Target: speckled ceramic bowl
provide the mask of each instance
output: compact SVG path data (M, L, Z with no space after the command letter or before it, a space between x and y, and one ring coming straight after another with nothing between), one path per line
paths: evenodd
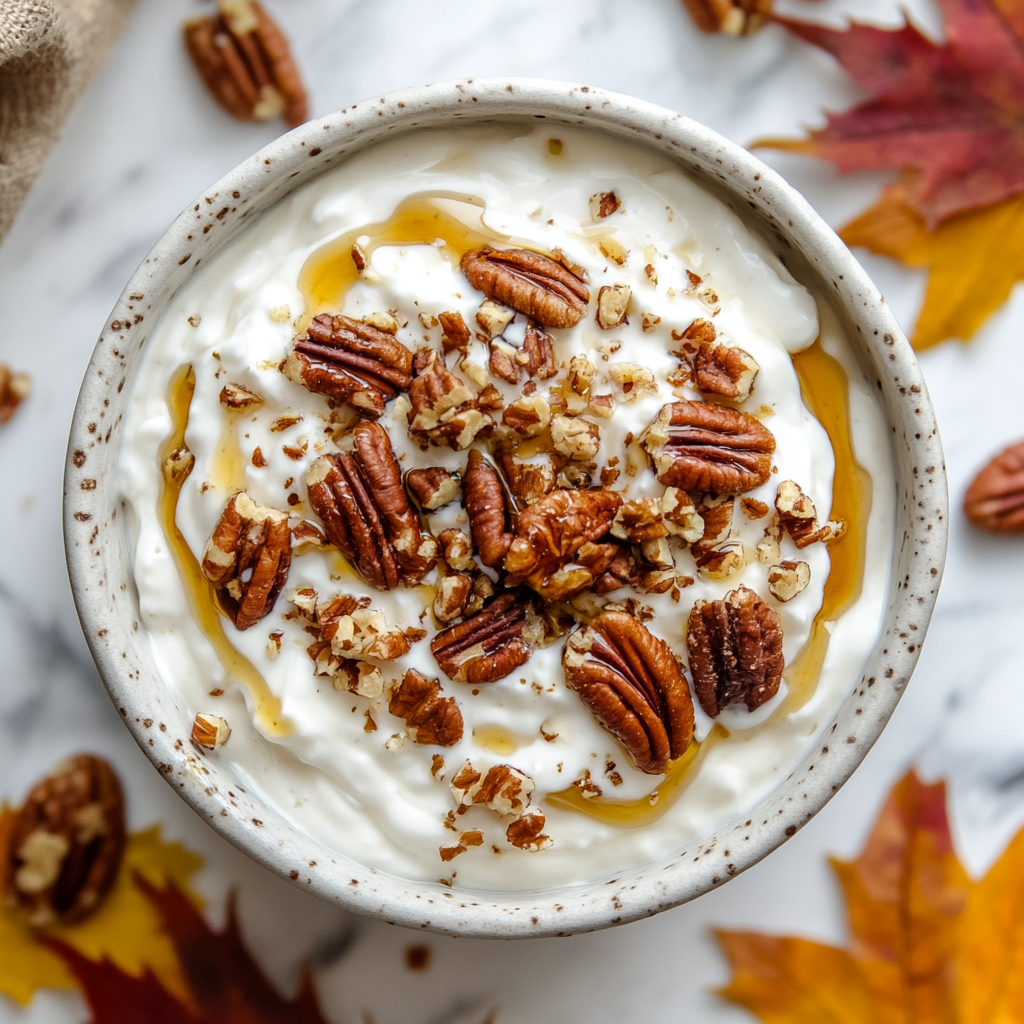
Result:
M937 591L945 553L947 496L942 451L931 407L912 350L877 290L843 244L796 191L749 153L677 113L633 99L579 86L530 80L468 80L406 90L352 106L293 130L244 162L202 194L170 227L129 281L96 347L76 408L66 464L64 514L67 561L82 626L110 696L137 741L169 784L224 837L272 870L330 901L391 922L452 933L501 937L567 934L642 918L699 896L754 864L785 841L821 808L857 767L892 713L916 663ZM521 893L462 892L385 875L352 862L297 831L269 806L247 795L230 802L225 793L238 785L229 768L215 759L200 759L189 741L191 716L158 674L140 616L117 474L124 410L148 335L184 282L260 213L316 175L380 140L414 129L528 116L595 129L666 154L738 213L774 248L797 278L829 297L867 378L877 382L878 401L890 426L898 508L890 592L882 630L859 684L823 731L835 741L815 746L800 766L751 812L682 852L610 880Z

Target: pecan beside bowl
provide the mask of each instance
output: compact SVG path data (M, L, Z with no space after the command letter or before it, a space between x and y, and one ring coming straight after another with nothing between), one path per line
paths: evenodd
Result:
M82 627L112 701L145 753L176 791L221 834L265 866L326 900L391 923L461 935L516 937L568 934L640 919L714 889L776 849L822 807L858 765L892 713L918 659L944 563L947 514L942 453L930 403L911 349L881 297L847 249L794 189L752 155L685 117L645 102L581 86L526 80L476 80L410 88L296 128L232 170L204 194L235 196L226 204L201 200L173 223L126 286L95 349L78 401L66 460L64 518L68 566ZM819 729L836 739L810 745L805 759L743 817L706 836L685 838L674 856L625 870L608 879L535 891L461 893L431 882L402 879L348 860L305 833L247 785L240 790L230 760L192 740L193 717L161 679L141 618L134 584L132 547L116 473L125 420L144 344L177 292L255 218L329 168L401 132L478 123L534 124L537 117L618 137L675 161L683 173L731 207L800 280L830 304L887 427L897 495L890 518L895 544L878 641L863 666L863 680ZM377 560L365 557L357 569L384 591L396 581L418 582L436 557L461 573L453 543L434 551L416 542L416 517L455 499L454 456L497 430L509 431L498 405L456 401L464 380L418 365L377 330L338 317L305 324L289 370L324 401L359 396L363 426L355 453L319 464L320 504L339 547L354 529L373 535ZM496 686L531 654L534 599L562 569L576 571L581 545L561 545L550 568L538 553L570 485L549 480L513 524L488 469L459 462L463 498L478 504L488 541L486 560L523 585L510 602L473 590L469 618L448 628L435 653L464 675L457 701L475 684ZM653 773L688 749L693 716L678 668L664 663L655 682L623 653L635 647L664 662L660 641L615 617L600 619L577 642L568 668L578 697L598 712L604 728ZM719 416L681 400L666 406L657 428L632 447L657 461L664 487L678 489L678 524L659 506L672 536L695 532L698 500L739 494L772 478L772 443L755 417L718 403ZM570 267L526 250L473 250L466 271L489 301L509 307L553 335L593 313L597 296ZM398 458L378 446L374 413L384 401L409 402L410 425L444 470L418 480L412 497L373 512L358 490L370 479L404 485ZM448 741L459 733L458 708L436 692L428 669L390 697L416 732L413 743L434 744L441 772ZM735 667L704 659L700 700L713 710L738 700L754 706L777 681L776 658ZM280 581L277 572L253 579L237 557L218 579L254 632L270 628L258 615ZM562 476L608 520L625 533L643 526L618 515L612 480L586 491L585 464L568 458ZM754 370L727 352L696 367L706 388L732 402ZM508 833L523 850L542 848L554 830L536 807ZM599 539L584 546L595 576L615 587L619 549ZM335 688L381 690L371 668L339 660ZM276 518L258 509L261 551L282 574L286 566L271 534ZM519 383L545 377L548 360L523 348L524 364L503 366ZM705 634L738 635L728 608L706 608ZM772 614L753 614L765 636L773 636ZM623 695L644 694L629 716L623 712ZM711 440L720 459L695 458ZM446 322L445 337L457 348L460 331ZM519 406L507 418L530 433ZM690 506L684 500L690 488L703 489ZM156 719L167 731L144 728Z

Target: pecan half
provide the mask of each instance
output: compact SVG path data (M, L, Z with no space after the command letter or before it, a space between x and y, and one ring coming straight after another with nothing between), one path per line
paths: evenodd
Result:
M687 644L695 691L702 708L711 717L716 717L726 705L742 701L752 711L773 697L779 689L784 662L782 645L783 635L777 614L752 591L742 586L727 594L724 600L698 601L691 610L688 621Z
M441 685L437 679L430 679L415 669L408 669L400 685L391 694L388 711L393 715L406 720L407 734L415 743L452 746L463 737L463 719L457 701L452 697L441 697Z
M731 35L747 35L757 31L771 14L772 0L683 0L696 25L702 30L709 33L720 32Z
M584 589L595 579L604 573L619 551L618 545L594 543L608 532L623 499L616 492L603 490L555 490L519 514L515 529L515 534L504 560L510 586L526 583L548 600L563 600Z
M480 409L477 398L461 379L450 371L435 351L427 350L423 364L409 390L411 407L408 415L409 433L439 446L447 446L456 451L465 449L477 438L485 438L493 432L494 422L492 417Z
M409 388L412 382L413 353L388 332L372 325L340 315L320 314L311 321L305 335L294 339L293 349L282 366L282 371L289 379L313 392L351 405L361 414L375 418L382 414L388 401Z
M576 326L585 315L590 296L587 286L564 266L548 257L525 249L479 249L466 252L462 258L461 267L471 285L492 299L523 313L544 326L566 328Z
M498 471L475 449L469 452L463 486L464 496L463 500L469 521L474 544L484 565L492 568L500 565L513 541L513 533L506 531L507 505L503 483Z
M307 97L302 81L286 40L277 25L255 0L220 0L218 16L193 19L184 24L184 36L187 49L200 76L212 95L227 112L240 119L248 121L264 121L282 114L289 127L295 127L307 119Z
M968 488L964 498L964 512L969 521L977 528L996 533L1015 533L1024 532L1024 442L1019 442L995 456L981 469Z
M543 625L534 610L533 600L527 591L518 590L503 592L485 604L481 611L460 623L438 632L429 645L439 667L451 680L476 684L496 681L505 677L528 660L535 645L543 639Z
M703 402L683 401L666 405L644 436L642 443L655 462L657 477L660 482L689 492L719 495L744 493L765 483L771 475L771 456L775 449L775 439L769 430L754 417L739 411Z
M422 509L429 511L433 511L461 497L461 481L459 476L441 467L430 467L410 471L406 477L406 486Z
M239 630L248 629L269 614L286 582L291 562L291 534L286 513L258 505L244 492L239 492L229 500L206 546L201 565L203 574L216 588L223 606Z
M108 761L85 753L71 758L34 786L22 808L14 814L0 888L8 900L27 910L31 925L67 924L82 920L98 909L117 877L125 844L124 802L120 783Z
M637 619L623 612L605 611L584 628L570 636L563 651L563 665L568 685L603 726L622 743L640 770L649 774L662 774L670 762L684 753L692 741L694 718L693 706L686 680L669 647L654 635Z
M353 430L355 445L353 453L342 452L321 456L312 465L306 479L310 503L323 522L328 540L347 556L365 580L379 590L390 590L401 584L417 585L436 563L436 541L423 529L402 485L401 473L387 434L379 424L362 421Z

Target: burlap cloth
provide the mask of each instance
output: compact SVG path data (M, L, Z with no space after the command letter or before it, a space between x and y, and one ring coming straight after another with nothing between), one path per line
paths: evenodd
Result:
M66 119L89 79L106 60L135 0L0 0L0 240L6 234L31 184L41 168Z

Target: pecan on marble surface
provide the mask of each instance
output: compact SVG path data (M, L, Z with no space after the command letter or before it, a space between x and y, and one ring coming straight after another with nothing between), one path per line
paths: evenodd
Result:
M31 391L31 382L28 374L12 372L6 365L0 363L0 425L7 423L13 416L18 407Z
M690 612L687 633L687 645L696 694L703 710L711 717L716 717L730 703L744 702L750 712L773 697L778 690L784 665L782 642L783 635L777 614L752 591L742 586L727 594L723 600L698 601Z
M547 327L568 328L577 325L585 314L590 296L589 290L582 280L561 264L546 256L525 249L479 249L466 252L461 261L462 270L472 286L482 292L490 299L510 307Z
M264 121L282 114L288 127L295 127L306 120L307 112L306 92L286 39L275 22L255 0L219 0L219 15L192 19L184 25L184 36L187 49L199 74L210 93L227 112L244 121Z
M683 0L694 21L702 31L710 33L719 32L730 35L746 35L754 33L765 23L772 11L772 0Z
M452 746L463 737L463 719L457 701L452 697L441 697L441 687L438 679L430 679L415 669L408 669L400 685L391 692L388 709L391 714L406 721L406 732L415 743Z
M670 762L684 753L692 740L694 718L692 702L685 677L667 644L653 635L639 620L624 612L604 611L584 628L569 637L563 651L563 665L567 683L601 724L621 742L641 771L651 774L662 774Z
M352 406L362 415L377 418L384 412L386 403L412 384L413 353L388 332L370 324L339 315L320 314L311 321L305 335L295 338L291 352L282 366L282 371L289 379L313 392Z
M0 878L0 888L8 902L25 910L33 926L68 924L83 920L99 908L117 877L125 844L124 802L120 782L108 762L92 755L80 754L65 761L31 790L22 808L13 815Z
M286 582L291 562L291 534L286 513L258 505L244 492L239 492L229 500L206 546L201 563L202 572L218 591L222 603L239 630L248 629L269 614Z
M1020 442L1004 450L989 461L978 473L968 488L963 503L964 512L969 521L977 528L996 533L1024 533L1024 442Z
M401 585L417 585L436 563L436 541L423 529L403 487L400 469L386 432L379 424L363 420L353 430L354 450L321 456L312 464L306 479L309 501L322 520L328 540L350 559L361 576L376 589L389 590Z
M494 422L492 416L480 409L478 398L457 375L448 370L442 358L433 350L427 350L409 390L410 410L408 414L409 434L428 443L448 447L456 451L465 449L476 439L485 438L493 432Z
M688 492L716 495L734 495L746 492L766 482L771 474L771 456L775 449L775 437L754 417L735 410L703 402L683 401L666 405L641 440L654 461L658 480L666 486L677 487Z
M510 587L524 582L549 601L565 600L585 589L605 572L620 550L617 543L597 543L609 530L623 499L617 493L605 490L555 490L519 514L511 543L504 560Z
M501 592L485 604L481 611L460 623L440 631L431 641L430 646L439 667L451 680L476 684L496 681L505 677L528 660L534 647L545 637L543 624L535 612L532 596L525 589Z

